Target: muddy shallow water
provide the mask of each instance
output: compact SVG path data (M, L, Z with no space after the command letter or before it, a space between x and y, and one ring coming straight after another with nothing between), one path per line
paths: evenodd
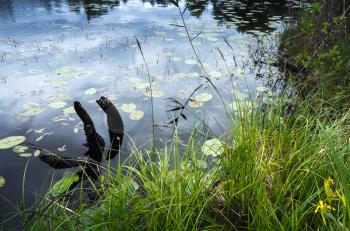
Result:
M282 30L285 22L291 18L293 9L303 6L297 1L237 1L187 1L180 4L182 10L187 5L184 17L192 37L198 35L192 42L204 66L204 71L197 61L183 27L178 9L165 1L139 1L59 0L55 1L33 0L0 0L0 114L1 118L0 139L10 136L19 135L25 136L28 142L62 155L81 156L85 150L81 145L85 139L81 123L71 107L76 100L80 101L86 108L94 120L97 129L107 142L108 138L105 115L94 101L102 95L109 97L119 109L124 121L126 136L120 158L126 159L130 142L129 137L139 146L149 143L152 133L150 94L147 71L136 42L136 37L140 42L152 78L155 123L159 125L156 130L157 134L163 141L171 136L172 129L165 126L176 114L167 111L175 107L167 98L171 97L184 102L194 89L204 82L203 76L207 73L218 88L226 103L234 102L233 91L240 100L252 100L260 93L270 94L269 89L264 86L264 81L256 78L256 71L252 65L250 52L260 38L273 38L277 32ZM10 149L0 150L0 175L7 181L0 189L0 215L1 221L9 211L13 211L12 203L18 203L24 193L26 205L30 205L46 191L53 174L60 175L65 171L54 171L35 157L31 148L24 152L29 155L22 155ZM219 134L224 134L226 117L221 101L211 86L206 84L192 97L196 100L186 112L187 120L182 119L179 123L179 136L185 139L195 123L202 118L211 129ZM22 191L22 179L26 168L24 191ZM227 66L223 60L218 49L223 52ZM232 75L228 74L227 67Z

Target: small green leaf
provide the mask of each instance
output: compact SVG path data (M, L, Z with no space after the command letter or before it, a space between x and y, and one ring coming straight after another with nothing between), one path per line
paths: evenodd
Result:
M94 88L90 88L86 90L85 90L84 94L87 95L92 95L96 94L97 90Z
M198 62L194 60L190 59L186 59L188 60L185 60L185 63L189 65L196 65Z
M32 155L32 153L20 153L19 156L21 157L25 157L25 158L33 156Z
M13 149L12 148L13 152L18 153L22 153L28 150L28 147L27 146L19 145L17 147L16 145Z
M215 138L213 139L208 140L203 144L202 148L202 152L207 156L211 156L215 157L221 155L223 153L224 149L222 144L221 141Z
M4 177L2 176L0 176L0 188L4 186L6 182Z
M0 140L0 149L5 149L12 148L25 141L26 139L26 137L22 136L11 136Z
M202 93L198 94L195 98L195 100L202 102L210 101L213 97L211 94L207 93Z
M75 110L73 106L69 107L68 107L64 109L63 108L63 112L65 115L75 113Z
M152 93L152 97L161 97L165 94L164 93L163 91L157 91L153 90ZM145 94L146 96L151 97L151 91L147 91Z
M121 110L127 113L129 113L136 110L136 105L132 103L128 103L130 104L124 104L121 106Z
M142 117L143 119L144 113L145 112L137 110L135 111L134 111L129 114L129 118L132 120L140 120Z
M77 174L73 173L65 173L62 179L56 182L52 187L49 192L49 194L53 196L57 196L67 191L73 183L79 181L79 177Z
M67 106L67 103L66 102L58 101L57 102L53 102L49 104L49 107L57 109L62 108Z

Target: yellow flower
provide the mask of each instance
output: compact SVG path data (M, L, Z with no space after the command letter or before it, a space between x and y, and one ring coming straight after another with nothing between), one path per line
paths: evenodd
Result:
M325 204L322 200L320 200L318 205L317 206L315 210L315 214L316 213L318 212L323 213L329 210L334 211L335 211L335 207L334 209L330 204L329 206L326 202Z
M326 180L329 185L334 185L335 183L334 179L333 179L330 177L328 177L327 180Z
M331 186L335 184L334 180L330 177L328 177L328 179L324 181L325 192L328 200L330 200L327 202L332 202L330 201L335 200L337 199L336 197L336 193L335 195L331 187Z

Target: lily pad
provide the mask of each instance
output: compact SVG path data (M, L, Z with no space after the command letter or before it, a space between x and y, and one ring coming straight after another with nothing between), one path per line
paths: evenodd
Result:
M224 149L222 144L221 141L215 138L213 139L208 140L203 144L202 148L202 152L207 156L211 156L215 157L221 155L223 153Z
M56 71L57 75L61 75L60 76L69 78L74 77L77 75L74 70L73 70L70 68L66 68L68 67L59 69Z
M129 113L136 110L136 105L132 103L128 103L130 104L124 104L121 106L121 110L127 113Z
M76 113L75 112L75 110L73 106L69 107L68 107L63 110L63 113L67 115L68 114Z
M195 98L195 100L202 102L210 101L213 97L211 94L207 93L202 93L198 94Z
M42 73L42 70L38 69L30 69L29 71L28 69L28 74L35 75Z
M268 90L268 88L264 86L260 86L256 87L256 90L259 92L267 92Z
M18 153L22 153L28 150L28 147L27 146L19 145L17 147L16 145L13 149L12 148L13 152Z
M144 89L148 87L149 87L149 83L145 82L140 82L138 83L137 83L133 86L137 89Z
M38 107L33 107L24 112L20 113L18 113L18 115L28 117L35 116L45 111L46 109L40 106Z
M66 86L68 84L67 81L59 80L55 81L52 83L53 86L58 88Z
M53 102L49 104L49 107L57 109L62 108L67 106L67 103L66 102L58 101L57 102Z
M222 73L217 71L211 71L213 72L209 72L209 76L213 78L218 78L222 77Z
M73 173L65 173L62 179L56 182L49 191L49 194L53 196L57 196L69 190L70 186L74 183L79 181L79 177L77 174Z
M254 103L250 101L235 101L237 102L233 102L228 105L232 110L237 112L238 111L248 111L252 109L253 107L254 109Z
M195 60L191 59L187 59L186 61L185 59L185 63L189 65L195 65L199 63Z
M143 119L144 113L145 112L138 110L134 111L133 111L129 114L129 118L132 120L140 120L142 117Z
M4 177L2 176L0 176L0 188L4 186L6 182Z
M190 108L197 108L202 106L203 104L204 103L196 100L191 100L188 104Z
M157 91L153 90L152 93L152 97L161 97L165 94L164 93L163 91ZM146 96L151 97L151 91L147 91L145 94Z
M21 157L23 157L27 158L32 156L32 153L20 153L19 156Z
M12 148L18 145L26 140L26 137L22 136L9 136L11 137L4 138L0 140L0 149L5 149Z
M62 102L68 99L69 98L65 95L61 93L55 93L48 95L43 98L50 103L55 102L62 101Z
M104 76L100 78L103 80L106 81L113 81L115 79L114 76Z
M94 88L90 88L86 90L85 90L84 94L87 95L92 95L96 94L97 90Z

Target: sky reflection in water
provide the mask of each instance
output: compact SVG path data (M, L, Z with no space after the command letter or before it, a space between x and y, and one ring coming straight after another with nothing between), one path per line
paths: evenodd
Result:
M121 111L125 126L126 134L121 160L127 156L128 135L140 146L149 142L151 133L151 113L147 73L140 53L136 44L136 37L140 40L151 74L154 79L152 83L155 95L155 116L157 125L167 123L173 118L173 114L165 112L175 105L163 99L170 97L183 101L205 80L201 77L204 73L196 61L183 28L170 25L181 24L180 16L176 7L169 5L167 1L129 1L59 0L55 1L33 0L2 0L0 6L0 114L2 120L0 138L15 135L25 135L28 141L57 153L74 156L81 156L85 150L81 145L85 139L79 118L69 110L74 101L78 100L85 106L92 117L99 133L108 141L108 135L105 116L94 101L102 95L109 97L119 108L124 104L136 104L136 110L144 112L144 117L139 120L130 120L130 113ZM280 28L284 19L289 18L291 9L299 6L297 1L216 1L192 1L182 2L181 7L189 7L184 16L193 37L203 31L193 42L206 69L223 96L228 103L232 102L232 83L241 100L247 100L250 92L252 97L256 97L256 88L262 85L262 81L256 79L249 55L249 46L256 46L257 36L266 33L273 34L275 30ZM24 158L9 150L0 150L0 175L6 179L6 185L0 189L0 194L15 203L20 197L23 172L26 162L30 160L26 175L25 193L30 204L37 195L48 187L52 170L35 158ZM184 139L198 119L203 119L217 134L222 134L226 118L220 99L210 86L206 85L198 93L208 93L214 96L212 100L203 103L202 108L193 108L186 112L188 121L182 120L179 125L180 134ZM167 139L172 129L160 127L157 131L158 136ZM225 64L216 48L223 52L229 68L233 75L233 83L228 76ZM5 200L0 200L0 216L4 214L10 206ZM232 52L225 43L223 37L227 38L233 48ZM57 150L63 146L66 150L62 152ZM235 66L233 55L237 62Z

